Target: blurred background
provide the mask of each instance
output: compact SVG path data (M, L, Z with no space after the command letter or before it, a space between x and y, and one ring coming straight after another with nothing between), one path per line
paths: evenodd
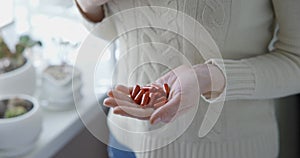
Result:
M34 48L27 56L32 60L37 72L41 72L47 65L66 63L71 65L74 64L79 46L89 32L86 29L81 23L80 15L72 0L0 0L0 35L7 41L8 45L13 45L21 34L30 34L34 38L43 41L43 48ZM297 158L300 156L299 149L299 138L300 132L299 130L300 96L298 95L277 100L277 112L280 131L280 142L281 146L280 153L280 158ZM92 158L103 158L107 157L106 146L89 133L88 129L82 128L76 135L54 154L53 158L66 158L70 157L75 158L83 157ZM110 66L114 60L112 53L107 53L104 61L101 66L107 69L100 69L97 76L101 76L97 80L95 92L101 95L107 88L109 81L109 76ZM99 40L99 45L105 46L105 41Z
M81 17L73 0L0 0L0 34L11 49L14 49L14 45L20 36L25 34L30 36L34 39L38 39L43 43L43 47L35 47L30 50L25 52L26 57L32 61L37 73L38 83L40 79L42 71L49 65L56 65L63 64L74 65L79 47L82 42L89 33L87 29L81 24ZM44 121L44 126L53 125L46 129L53 129L53 135L57 134L57 136L50 136L59 139L64 136L67 139L55 140L58 144L54 144L42 133L38 144L42 144L42 147L37 146L33 153L28 155L24 155L24 157L32 158L31 155L46 154L40 158L50 156L56 158L80 158L84 157L91 158L107 158L106 145L101 142L97 139L83 126L82 122L78 123L79 119L68 119L64 125L56 126L57 124L48 120L52 117L57 117L61 118L79 116L74 109L67 111L61 111L55 112L42 109L44 115L46 115ZM110 81L109 76L110 66L114 59L111 53L106 53L100 65L101 69L97 69L95 76L100 76L96 80L95 94L102 95L106 92ZM106 120L96 115L91 122L96 126L100 123L105 124ZM107 42L100 39L96 48L103 48ZM43 149L44 146L58 146L50 149ZM60 132L65 128L68 129L67 132ZM1 153L0 149L0 158L3 158ZM63 129L56 129L61 126Z

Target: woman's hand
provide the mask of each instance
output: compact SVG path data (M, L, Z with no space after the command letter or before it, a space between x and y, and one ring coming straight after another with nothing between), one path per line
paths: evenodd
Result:
M110 0L75 0L78 7L80 11L85 17L94 22L99 22L103 19L105 15L104 16L104 11L102 5L108 2Z
M159 107L146 106L145 108L142 108L132 100L129 96L132 88L128 88L124 86L119 85L113 90L108 93L109 97L104 101L104 105L114 107L114 113L119 114L125 116L132 117L140 119L149 119L152 124L154 124L160 121L165 122L165 123L169 122L177 116L183 113L193 107L198 105L200 94L204 94L207 98L211 98L213 94L220 94L223 90L225 84L225 80L223 75L221 71L216 66L208 64L200 64L193 67L185 66L185 65L177 67L177 68L169 72L157 80L154 85L162 88L165 83L169 85L170 89L169 99L167 103Z
M160 108L154 111L150 118L150 123L155 123L160 121L164 122L168 122L175 118L174 116L181 115L179 114L183 113L188 110L192 107L198 105L199 98L201 93L207 98L217 97L223 90L225 85L225 79L220 69L213 65L209 64L200 64L193 67L181 66L170 72L165 75L156 81L160 84L167 83L170 85L171 89L170 97L168 102ZM196 74L196 80L195 80L194 76Z
M109 1L110 0L76 0L78 4L79 4L81 8L84 12L88 12L90 10L88 9L95 8L101 6Z
M114 89L109 91L107 94L109 97L105 99L103 103L105 106L113 108L113 113L118 114L124 116L135 118L143 120L149 120L150 117L154 110L154 108L152 107L146 106L142 108L140 105L136 104L132 98L130 96L131 90L132 92L132 87L128 87L121 85L117 85Z

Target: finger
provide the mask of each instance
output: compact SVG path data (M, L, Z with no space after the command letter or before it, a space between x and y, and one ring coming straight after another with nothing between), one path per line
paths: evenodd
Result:
M153 94L151 95L155 97L155 101L154 99L155 103L159 102L157 100L163 97L167 98L166 97L166 96L164 92L155 92L150 94Z
M152 108L148 108L142 109L144 108L139 108L123 106L121 107L115 107L113 111L115 114L119 114L119 115L131 117L139 119L149 119L154 110Z
M153 107L154 104L156 99L157 99L157 94L155 93L150 93L150 94L149 98L150 96L150 100L149 103L144 107Z
M150 123L153 124L159 122L156 120L160 120L164 122L168 122L171 121L171 120L176 113L178 109L180 102L180 94L177 94L173 99L169 100L166 104L155 110L153 114L151 115L150 119Z
M166 101L167 100L163 100L159 102L155 104L154 103L154 108L157 109L164 105L165 105Z
M112 97L113 99L113 95L112 90L110 90L107 92L107 96Z
M157 89L160 89L161 87L161 85L157 83L153 83L150 85Z
M165 93L163 89L163 84L161 85L157 83L153 83L151 86L155 88L155 91L153 92L163 93L164 94Z
M105 99L104 98L103 105L109 107L114 107L118 106L118 105L115 100L114 98L109 97Z
M165 101L164 103L168 102L167 101L166 97L165 96L161 96L163 95L159 93L150 93L150 99L149 103L144 107L155 107L154 105L163 101Z
M166 96L167 96L167 94L164 89L163 87L159 87L161 88L156 91L159 92L161 95Z
M128 87L123 85L117 85L115 88L115 90L119 91L127 95L131 95L130 94L132 90L132 87Z
M114 98L106 98L103 103L103 105L107 106L108 107L124 106L133 107L138 107L140 106L132 102L129 102L127 101Z
M160 97L154 101L154 105L155 104L165 101L166 103L166 99L167 100L165 96L162 96Z
M130 97L130 96L125 94L121 92L116 90L113 90L109 92L109 96L113 98L119 99L120 100L124 100L129 102L133 102L133 101Z

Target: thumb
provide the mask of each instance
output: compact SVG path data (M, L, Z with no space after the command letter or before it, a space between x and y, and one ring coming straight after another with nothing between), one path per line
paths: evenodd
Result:
M170 122L177 112L180 102L180 94L178 94L176 95L164 105L154 111L150 118L150 122L151 124L155 124L159 122L159 121L166 122L164 123Z

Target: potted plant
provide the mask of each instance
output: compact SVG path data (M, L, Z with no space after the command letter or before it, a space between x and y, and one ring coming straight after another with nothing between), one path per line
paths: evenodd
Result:
M74 105L74 100L79 101L81 98L81 89L82 85L81 76L81 72L75 67L71 65L65 64L61 64L63 65L51 65L49 66L43 71L42 76L42 81L43 83L41 87L42 91L42 97L41 95L42 100L48 100L46 101L50 104L42 105L44 104L41 105L49 109L58 110L63 110L70 109L75 106Z
M36 77L34 68L30 60L26 59L23 54L23 53L26 48L32 47L36 45L40 45L41 47L41 42L32 40L28 35L24 35L19 38L19 42L15 46L15 52L12 52L8 47L3 38L0 35L0 95L7 94L18 94L20 93L25 94L32 95L35 89L36 85Z
M0 96L0 141L0 157L17 157L24 154L28 153L34 147L35 143L41 132L42 128L42 120L41 115L39 109L39 105L36 99L32 97L25 95L7 95L3 96Z

